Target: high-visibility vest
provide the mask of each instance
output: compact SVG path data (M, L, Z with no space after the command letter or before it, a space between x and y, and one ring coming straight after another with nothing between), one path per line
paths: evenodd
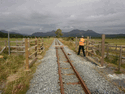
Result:
M85 42L84 38L80 38L79 45L84 46L84 42Z

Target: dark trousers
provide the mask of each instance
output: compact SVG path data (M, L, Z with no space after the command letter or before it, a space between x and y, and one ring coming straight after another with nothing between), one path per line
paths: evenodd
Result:
M80 54L80 50L82 49L84 58L85 56L84 46L80 46L79 44L79 48L78 55Z

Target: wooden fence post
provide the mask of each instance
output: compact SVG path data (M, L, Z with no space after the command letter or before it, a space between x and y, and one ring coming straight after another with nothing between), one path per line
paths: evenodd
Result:
M41 40L39 36L38 41L38 52L39 54L41 49L40 48Z
M44 40L42 37L42 45L43 47Z
M77 52L77 38L76 36L75 45L76 46L75 49Z
M25 63L26 67L25 65L26 71L29 71L29 57L28 44L28 39L25 39L25 52L26 64Z
M122 46L120 46L120 51L119 62L118 66L118 70L119 72L121 68L122 58Z
M104 62L104 58L105 46L105 34L102 34L102 38L101 49L101 66L103 66Z
M30 48L30 39L28 37L28 48Z
M8 33L8 53L10 56L10 39L9 30Z
M88 50L89 46L88 48L89 42L89 36L87 36L86 47L86 56L88 56Z
M35 51L37 51L37 46L38 46L37 43L37 39L36 37L35 44ZM37 57L37 52L35 53L35 57Z
M106 56L108 59L109 55L109 45L108 43L106 48L107 52Z

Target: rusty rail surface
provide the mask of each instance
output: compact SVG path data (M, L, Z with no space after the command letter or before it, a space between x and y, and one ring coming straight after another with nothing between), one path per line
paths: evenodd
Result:
M56 53L58 66L58 70L60 83L61 94L66 94L64 92L64 88L62 79L60 66L58 54L58 48L56 46Z
M66 54L66 52L65 52L63 47L60 47L60 48L64 54L67 60L70 64L77 77L78 78L83 89L86 94L91 94L91 93L87 87L84 82L75 68ZM60 84L61 88L60 86L61 90L61 94L64 94L64 89L62 80L60 67L58 55L58 47L56 47L56 53L58 65L59 67L59 71L58 69L59 72L59 76ZM59 45L61 44L57 41L59 40L55 41L56 46L58 44Z

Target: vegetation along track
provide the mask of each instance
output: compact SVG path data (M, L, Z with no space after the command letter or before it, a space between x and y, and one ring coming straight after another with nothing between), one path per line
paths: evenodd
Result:
M60 44L58 40L56 38L55 43L56 52L58 67L58 71L59 75L60 85L61 94L91 94L84 82L77 71L76 70L74 66L72 64L65 51L64 50L63 46L61 45Z

